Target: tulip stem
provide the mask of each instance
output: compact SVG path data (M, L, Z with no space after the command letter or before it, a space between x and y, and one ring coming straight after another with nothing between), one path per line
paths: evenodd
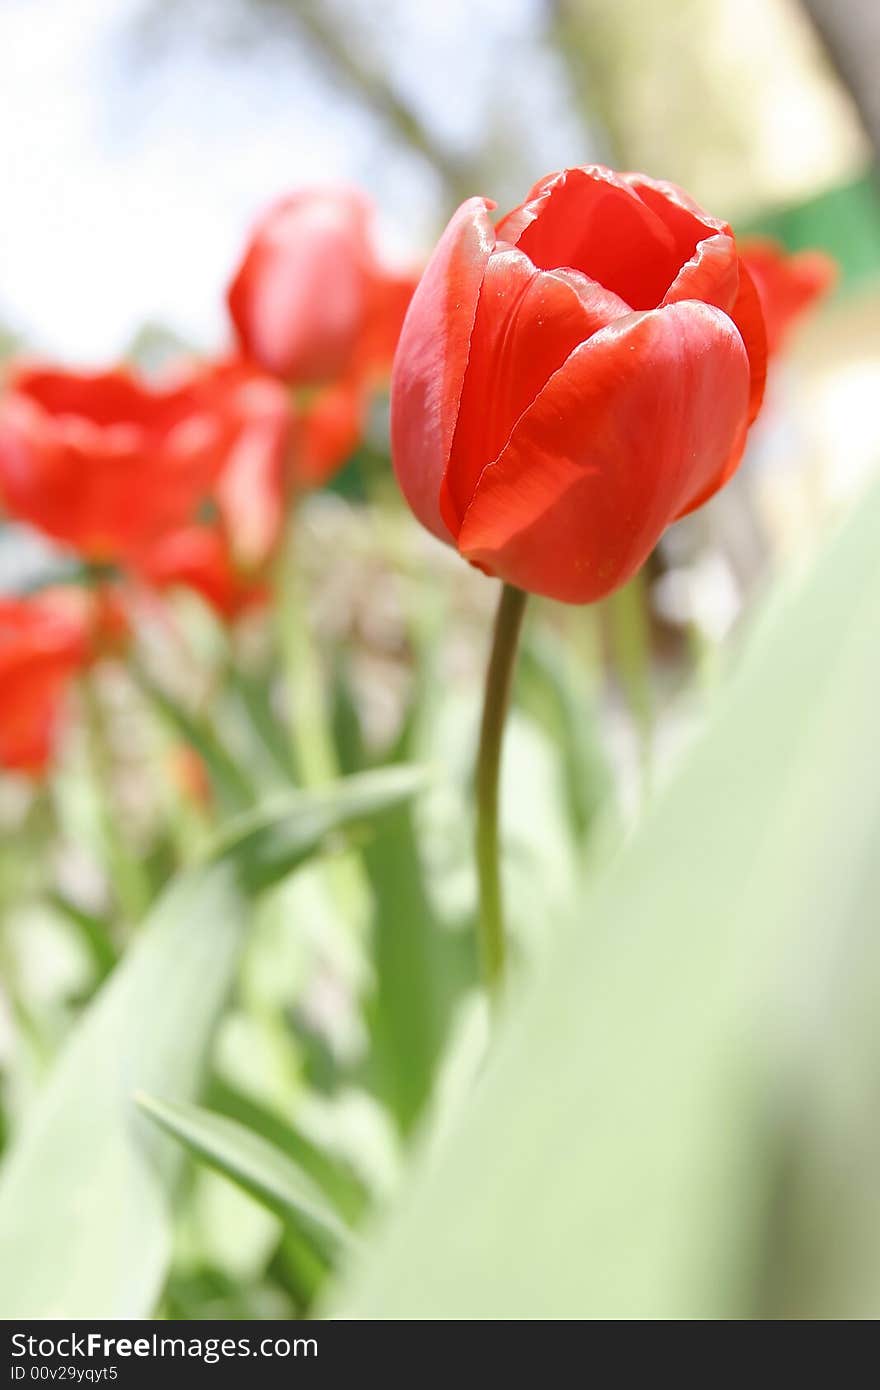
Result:
M477 817L476 852L479 887L478 934L485 984L493 1000L499 995L505 973L506 949L502 889L499 862L499 782L502 742L527 594L515 587L504 584L496 616L490 660L487 670L476 774Z
M296 510L291 507L278 560L278 636L287 688L291 751L301 786L310 789L323 787L339 778L340 768L329 716L330 697L326 688L320 653L308 612L306 586L299 564ZM351 928L356 940L367 929L370 913L370 897L362 863L356 858L329 860L325 867L326 881L341 917Z
M328 701L319 653L311 628L303 579L298 568L298 561L295 511L291 509L279 558L279 638L285 670L292 749L302 784L307 787L321 786L338 778L339 770L327 719Z
M150 901L150 887L147 871L142 861L128 843L121 824L114 785L113 752L108 738L106 713L101 700L96 673L88 670L81 683L85 714L86 741L96 803L99 832L102 839L109 881L116 900L116 905L123 917L133 925L138 924L145 914Z

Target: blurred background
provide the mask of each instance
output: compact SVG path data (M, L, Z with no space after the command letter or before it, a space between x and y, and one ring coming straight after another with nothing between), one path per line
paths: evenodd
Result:
M0 148L5 210L0 225L0 344L4 353L101 366L124 356L152 371L181 353L218 354L230 345L223 292L255 218L279 194L312 183L356 183L374 198L383 253L402 267L423 262L456 203L476 192L513 206L541 174L597 160L676 181L739 233L771 235L790 251L818 247L838 262L835 291L801 323L771 368L767 400L739 475L705 510L670 531L641 582L594 612L534 604L512 726L504 784L514 924L526 960L576 907L580 882L610 855L702 721L745 628L778 574L803 567L878 470L877 400L880 393L880 9L870 0L450 0L423 6L399 0L0 0ZM493 587L420 531L398 501L388 467L386 408L377 401L363 443L331 485L304 501L295 538L322 697L331 711L333 758L348 773L405 755L448 768L452 780L362 854L307 868L261 904L211 1061L210 1105L294 1151L356 1211L393 1193L414 1128L455 1108L476 1067L486 1031L467 941L473 902L469 825L460 812L469 776ZM48 793L12 776L2 779L0 1138L11 1141L67 1035L129 941L105 873L106 827L89 784L87 739L73 733ZM313 1310L324 1291L327 1263L226 1177L190 1164L175 1224L175 1253L159 1307L175 1317L266 1317ZM102 674L115 812L157 886L203 841L210 820L177 720L157 720L121 672ZM178 596L185 654L161 630L147 634L148 657L175 701L216 724L219 740L243 765L257 766L242 709L272 664L265 616L246 616L231 637L191 593ZM16 593L50 575L58 559L26 526L0 522L0 589ZM412 1005L410 962L394 953L412 920L428 918L443 947L424 970L435 983L430 1026ZM230 652L253 679L250 690L225 685ZM389 929L377 956L363 941L376 912ZM415 884L402 867L418 839L423 874ZM110 922L107 950L88 922Z

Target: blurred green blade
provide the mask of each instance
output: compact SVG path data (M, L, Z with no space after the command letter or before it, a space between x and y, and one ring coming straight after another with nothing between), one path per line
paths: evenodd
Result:
M274 1149L279 1151L320 1189L324 1197L346 1224L355 1224L363 1214L368 1203L368 1191L355 1171L343 1160L306 1136L302 1131L292 1125L289 1119L214 1076L207 1097L207 1103L211 1109L262 1137Z
M241 709L286 783L291 785L296 783L297 771L285 727L274 711L271 695L272 685L272 670L263 670L256 674L243 671L236 664L231 664L228 671L228 679L240 703Z
M0 1245L5 1253L0 1272L0 1306L9 1317L149 1316L169 1254L169 1217L152 1155L134 1127L129 1096L135 1086L161 1087L182 1098L195 1092L211 1033L231 979L248 913L230 859L181 875L147 918L141 938L81 1018L40 1097L31 1110L0 1177Z
M649 597L645 574L642 570L622 588L613 593L605 602L603 615L610 649L611 666L621 686L629 711L637 732L642 774L650 783L651 748L654 714Z
M585 663L581 662L572 670L565 643L551 631L527 634L520 656L516 689L518 702L547 733L558 752L562 766L569 819L577 835L585 841L600 816L613 807L614 783L606 753L602 745L595 697L587 686Z
M368 1318L610 1318L873 1317L880 1306L880 1049L876 1022L880 977L880 755L877 741L880 671L880 489L873 490L823 557L806 584L774 605L705 734L583 907L580 931L559 934L539 978L514 996L515 1007L470 1106L426 1163L340 1307L345 1316Z
M402 1134L409 1133L417 1123L430 1096L455 1005L478 977L473 933L444 928L432 906L425 887L411 807L402 806L390 814L363 852L375 904L373 935L376 987L369 1009L371 1082L393 1115Z
M332 1246L348 1246L351 1236L318 1186L295 1166L289 1157L266 1140L237 1122L193 1105L171 1104L146 1095L136 1096L139 1107L193 1155L235 1182L287 1223L327 1238Z
M219 860L231 856L248 891L254 893L269 886L300 863L335 832L352 828L394 808L414 795L426 782L426 773L417 767L399 766L355 775L312 791L286 794L233 819L222 831L212 852Z
M168 1261L171 1232L164 1185L175 1169L174 1155L134 1109L131 1098L136 1089L163 1096L168 1102L185 1102L197 1093L213 1030L231 984L255 892L269 885L320 849L331 832L366 821L414 793L421 781L412 768L349 779L314 795L299 793L271 811L257 810L228 832L206 861L178 876L149 915L134 946L82 1016L41 1096L31 1110L0 1177L0 1307L7 1318L147 1317L154 1308Z
M187 709L177 700L162 688L139 666L132 664L131 669L140 689L166 725L197 753L203 761L219 803L229 812L240 811L254 803L256 794L250 777L229 752L210 723Z
M112 936L111 926L109 922L75 903L59 890L49 894L49 902L67 922L75 928L90 957L99 981L103 980L116 965L119 953Z

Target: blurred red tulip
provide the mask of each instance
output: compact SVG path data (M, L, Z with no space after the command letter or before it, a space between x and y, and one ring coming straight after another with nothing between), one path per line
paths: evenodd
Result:
M295 416L283 385L236 359L187 366L162 384L149 384L122 370L97 375L19 369L0 407L0 492L9 512L70 545L91 560L114 560L163 588L177 582L195 588L224 615L231 616L263 592L253 577L266 565L279 539L283 517L287 462Z
M300 487L316 487L325 483L352 454L359 443L368 406L368 393L358 380L350 378L339 383L317 389L311 398L298 410L292 455L293 484Z
M227 536L219 527L207 524L195 524L171 533L157 542L142 558L138 567L139 576L149 585L158 589L188 588L196 592L222 617L232 619L251 606L265 600L269 591L265 582L236 567Z
M423 524L481 568L521 588L571 602L592 602L624 584L642 565L668 524L708 499L732 475L742 454L748 427L761 405L766 367L766 342L758 298L727 223L709 216L675 185L591 165L550 175L533 188L525 202L493 227L486 199L472 198L457 211L433 254L408 311L397 352L392 383L392 450L401 489Z
M294 485L309 487L324 483L353 453L363 432L372 389L389 374L405 313L418 279L417 275L392 273L379 259L371 233L373 210L367 198L353 189L302 190L274 204L258 223L228 292L228 305L243 355L295 389L297 428L291 462Z
M267 597L266 568L281 537L295 418L286 389L279 382L235 358L191 367L187 386L204 409L224 422L225 442L221 466L211 489L201 499L200 515L196 515L184 525L172 527L143 548L132 564L142 581L162 590L185 586L199 593L222 617L231 618Z
M353 189L304 190L276 202L259 221L228 291L229 308L243 353L266 371L294 385L314 385L339 380L353 372L359 375L388 371L408 302L415 284L414 278L391 274L378 259L371 236L372 207L366 198Z
M0 498L8 512L94 561L116 561L136 552L156 536L186 520L219 473L227 440L227 424L204 400L192 379L170 385L152 385L125 369L94 373L34 367L14 370L0 405Z
M353 375L337 382L293 393L277 379L247 364L243 359L226 359L215 365L200 368L204 398L214 397L216 408L225 409L232 417L232 435L214 492L237 562L245 569L257 568L278 541L288 491L322 485L350 456L359 442L370 395L365 380Z
M832 289L837 279L838 269L833 259L820 250L805 250L789 254L782 245L771 238L755 237L742 240L741 254L755 285L760 299L766 326L768 352L772 355L784 349L791 331Z
M230 559L241 571L254 572L263 567L280 539L296 424L295 412L287 391L279 382L234 358L194 369L192 386L208 408L228 418L228 434L223 460L212 493L228 543Z
M25 598L0 597L0 766L36 776L47 770L59 728L66 691L72 678L103 650L107 642L118 643L126 626L119 606L111 600L97 600L89 590L50 590Z

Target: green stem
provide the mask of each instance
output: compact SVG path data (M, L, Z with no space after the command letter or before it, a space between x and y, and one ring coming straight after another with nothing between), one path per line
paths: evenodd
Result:
M144 914L150 902L150 889L146 872L139 858L130 848L121 827L113 786L113 756L106 734L106 726L95 673L89 670L82 679L82 688L86 718L86 735L98 809L100 832L103 840L109 875L118 906L126 919L136 924Z
M487 671L476 775L477 817L476 853L479 888L478 932L485 982L491 996L498 996L505 972L506 944L499 859L499 779L502 742L526 597L525 592L504 584L496 616L491 655Z
M650 645L651 641L648 588L644 569L623 587L612 594L607 602L611 656L615 674L620 682L636 734L642 795L646 797L650 791L652 775L654 719Z
M309 620L304 582L297 563L296 538L296 499L292 499L281 549L277 559L278 619L278 639L284 670L291 751L301 786L311 790L339 779L340 769L330 721L330 703L319 652ZM327 884L343 921L348 925L355 940L361 937L369 922L370 900L363 869L359 861L351 858L328 862L324 870Z
M284 665L292 748L302 784L308 787L320 786L335 779L340 771L330 734L327 709L328 699L319 656L310 627L301 578L296 561L295 511L292 507L278 562L279 618L279 639Z

